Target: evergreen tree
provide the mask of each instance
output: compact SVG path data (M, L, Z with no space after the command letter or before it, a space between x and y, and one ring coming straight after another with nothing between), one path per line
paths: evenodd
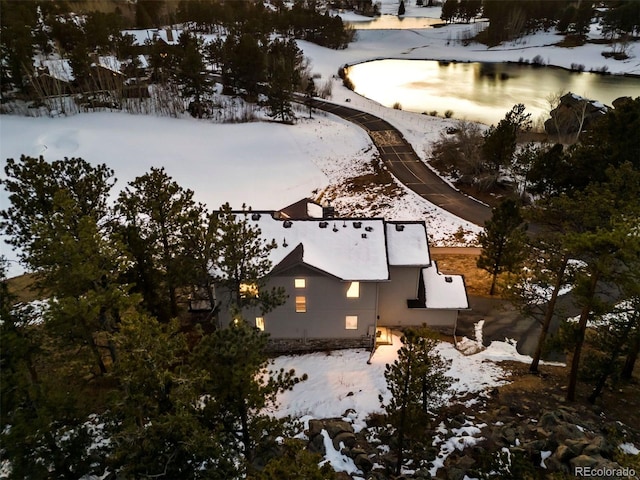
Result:
M0 21L2 54L2 67L3 77L2 90L8 89L12 85L24 92L27 86L27 76L32 70L34 47L33 30L36 25L37 17L36 4L31 2L11 2L4 0L0 4Z
M201 396L207 394L202 389L202 377L198 369L189 365L190 355L186 335L181 332L178 322L163 323L144 315L134 315L124 320L116 338L121 355L114 374L119 382L120 390L115 392L110 412L109 430L112 446L109 462L110 466L124 475L136 478L162 476L173 478L213 479L218 480L239 478L227 444L216 425L202 422Z
M209 425L221 425L225 433L231 436L228 444L233 448L239 444L243 448L237 453L242 454L249 470L254 457L256 446L264 435L264 429L269 419L264 413L266 409L275 405L278 394L293 387L298 382L306 380L306 374L298 378L293 370L288 371L280 370L276 372L269 371L270 362L265 352L268 335L240 320L203 338L194 351L196 365L200 366L205 377L204 384L207 395L201 399L203 403L203 415Z
M497 175L500 170L500 168L511 164L516 148L516 142L518 133L530 130L531 126L530 114L524 114L525 108L523 104L517 104L512 108L498 124L497 127L492 126L485 132L482 150L486 160L489 165L492 172Z
M459 8L458 0L445 0L442 6L441 19L448 23L452 22L458 14L458 6Z
M119 320L120 312L135 303L135 299L129 299L126 285L121 285L119 276L126 260L119 245L108 237L109 212L106 203L112 183L113 172L104 165L94 167L81 159L67 159L48 163L41 157L37 159L23 156L19 162L9 159L5 168L7 179L3 181L11 203L9 208L0 212L0 227L9 238L9 243L22 249L19 253L25 265L37 274L37 286L52 296L50 316L47 328L54 332L56 339L75 346L81 352L88 348L101 373L106 373L107 369L96 336L97 332L112 332ZM114 358L116 352L109 350L110 357Z
M432 414L433 408L441 404L442 396L451 385L451 380L444 375L449 365L434 351L437 343L425 330L415 330L411 329L406 331L401 340L403 345L398 352L398 358L391 364L387 364L385 368L385 378L387 382L387 386L392 396L388 404L383 406L389 418L390 422L397 432L397 461L395 474L400 475L404 459L404 454L407 447L407 440L412 440L416 437L415 427L420 425L422 430Z
M287 439L279 449L280 450L276 456L266 464L263 470L255 473L250 480L334 480L336 476L334 471L328 463L322 462L322 458L319 454L310 452L306 447L304 443L296 439ZM321 467L318 464L323 463Z
M601 290L602 286L613 287L622 293L630 271L634 271L637 265L637 255L638 250L637 227L640 216L640 205L637 200L640 195L640 173L627 163L621 167L608 169L607 174L609 178L608 182L589 185L584 191L575 193L573 197L561 197L560 201L565 201L569 209L564 211L580 214L580 228L566 235L565 240L567 247L585 265L577 274L574 290L577 305L581 308L566 397L568 401L574 401L581 358L588 321L595 315L602 315L612 310L614 302L610 295L605 295ZM629 265L629 259L636 259Z
M280 118L282 122L291 123L295 117L291 105L295 90L299 87L301 80L302 53L293 39L285 41L277 39L269 44L267 57L269 86L268 91L268 103L270 110L269 115L274 118Z
M76 479L89 474L103 474L103 465L96 463L91 454L101 455L100 447L91 447L93 440L86 420L89 413L75 393L81 374L75 369L76 361L65 356L61 363L59 352L51 347L51 341L42 325L42 312L32 305L14 305L14 300L7 288L4 259L0 259L0 367L0 388L2 392L0 414L0 442L2 446L2 457L10 466L7 479L46 479L53 478Z
M199 38L187 31L184 31L179 38L179 47L181 50L175 75L175 79L181 86L183 96L187 98L194 98L189 108L191 113L194 117L202 118L205 112L202 102L202 97L213 92L213 85L206 75L203 57L201 53L202 46L202 42Z
M317 95L317 92L314 80L310 77L307 82L307 85L305 91L305 104L309 110L309 118L312 119L313 103L314 99Z
M404 0L400 0L400 2L398 12L398 16L402 16L404 15L406 10L405 7Z
M231 311L235 315L241 315L244 308L255 307L260 308L263 314L272 310L286 301L284 290L280 288L266 289L266 276L271 270L272 264L269 258L269 252L278 246L274 240L268 241L262 238L260 228L251 224L249 217L252 211L244 206L242 212L234 212L227 202L218 212L214 212L213 218L217 241L216 250L219 256L216 266L215 280L218 285L229 293L229 304L222 307Z
M223 82L225 86L230 88L233 93L242 93L243 91L250 96L255 97L259 92L259 85L266 80L266 53L259 39L248 34L243 34L240 36L228 35L223 48L223 55L224 61L222 71Z
M492 209L492 218L486 222L484 231L478 234L478 241L481 246L482 250L477 262L477 267L485 270L493 276L489 294L493 295L495 291L497 276L504 272L514 272L521 264L525 256L525 229L518 204L512 200L505 200Z
M187 228L204 228L202 208L193 201L193 191L180 187L163 169L152 168L150 172L134 179L125 190L120 193L116 207L117 211L123 216L122 236L133 259L131 279L136 285L136 289L143 295L147 309L160 320L165 321L178 315L178 289L192 285L193 277L193 257L187 247L183 230Z

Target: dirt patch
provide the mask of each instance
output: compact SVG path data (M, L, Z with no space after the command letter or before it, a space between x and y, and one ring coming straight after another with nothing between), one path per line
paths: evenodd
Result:
M479 256L476 255L440 254L431 252L431 258L437 262L439 271L444 274L463 275L469 296L490 297L488 294L491 284L491 276L484 270L477 268L476 263ZM499 298L499 294L492 297Z
M35 274L24 274L19 276L7 279L7 282L9 293L15 297L17 302L21 302L25 303L44 298L42 294L35 288Z
M633 431L636 442L640 442L640 381L640 368L636 366L634 378L631 382L608 388L594 406L585 401L592 390L592 386L582 382L578 383L576 401L572 403L565 402L566 388L568 381L568 367L542 365L538 375L530 374L528 364L508 361L499 364L511 372L510 383L498 388L497 394L487 401L487 415L503 406L518 410L521 415L525 413L535 418L545 411L554 409L561 405L569 405L578 410L584 418L594 419L598 418L605 422L621 422ZM493 423L502 419L495 417Z

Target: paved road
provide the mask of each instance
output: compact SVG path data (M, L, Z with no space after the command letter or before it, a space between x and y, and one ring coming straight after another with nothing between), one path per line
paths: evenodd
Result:
M461 193L450 186L420 160L412 147L397 129L384 120L371 114L348 107L318 100L314 100L313 107L339 116L365 129L378 149L384 163L391 173L403 184L430 202L448 211L461 218L481 226L490 218L491 214L490 208Z

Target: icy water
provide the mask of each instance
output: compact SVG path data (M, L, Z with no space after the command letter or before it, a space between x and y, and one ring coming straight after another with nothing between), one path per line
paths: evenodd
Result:
M388 59L363 63L349 67L349 76L354 83L356 92L391 108L397 101L403 110L425 113L435 112L442 117L448 109L453 112L453 118L464 119L495 125L516 103L523 103L534 120L541 117L547 117L550 109L548 98L561 91L573 93L609 105L617 98L623 96L640 97L640 78L588 73L574 73L559 68L503 63L460 63L419 60L394 60Z
M413 29L418 29L431 28L436 25L441 25L445 23L440 18L418 17L400 17L393 15L382 15L369 21L359 21L345 22L357 30L367 30L371 29L384 30Z

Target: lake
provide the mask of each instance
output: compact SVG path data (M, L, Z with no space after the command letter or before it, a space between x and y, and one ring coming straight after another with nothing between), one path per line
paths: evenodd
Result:
M573 93L609 105L617 98L623 96L640 97L640 78L590 73L577 73L558 68L509 63L462 63L425 60L398 60L389 59L367 62L349 67L349 77L354 82L356 92L390 108L398 101L403 110L418 112L435 112L442 117L447 110L453 111L453 118L464 119L495 125L516 103L523 103L534 120L541 117L548 118L549 106L548 97L561 91Z
M438 18L422 17L399 17L395 15L382 15L369 20L347 21L346 24L351 26L357 30L379 29L377 30L419 29L432 28L437 25L445 25L444 21Z

